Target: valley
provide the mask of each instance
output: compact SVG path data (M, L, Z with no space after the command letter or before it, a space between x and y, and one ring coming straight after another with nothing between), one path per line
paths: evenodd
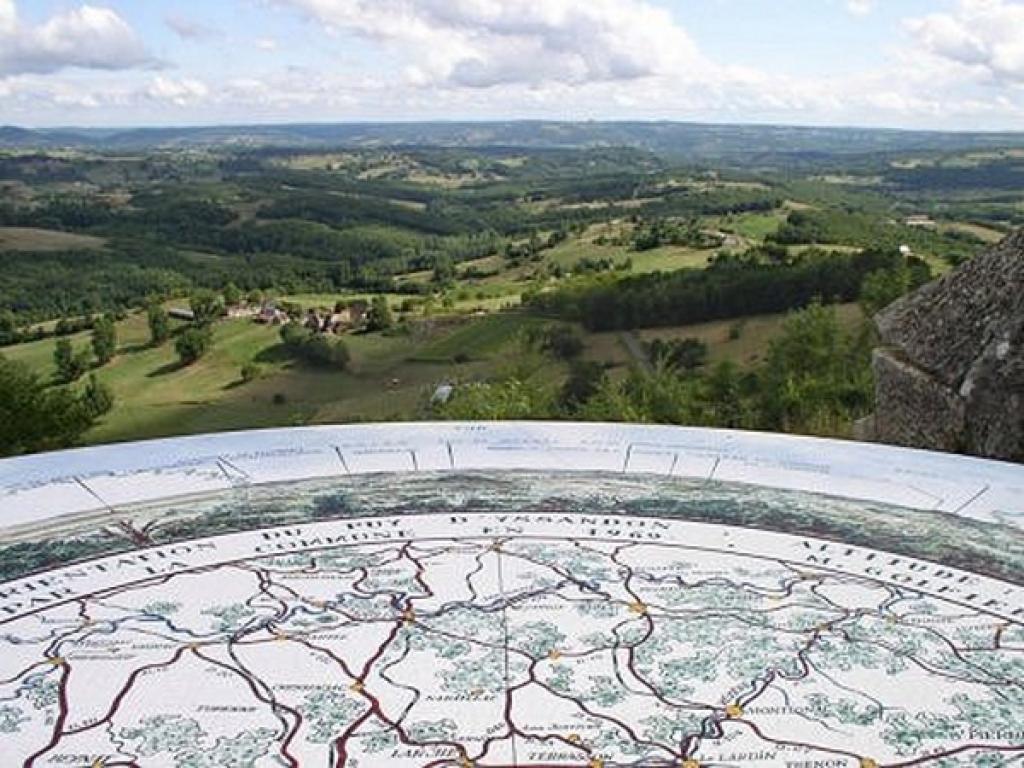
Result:
M449 418L615 418L790 430L849 437L854 421L869 409L870 313L927 279L943 274L1024 222L1024 192L1008 183L1024 170L1024 157L1013 147L985 152L942 136L931 146L871 152L872 138L858 152L784 147L743 158L738 145L718 157L694 148L655 152L643 146L365 146L354 142L321 149L273 145L240 149L218 145L72 148L12 147L0 151L0 353L51 387L64 385L53 356L58 337L89 353L93 319L108 313L115 325L116 351L103 365L93 359L69 385L93 374L114 402L79 438L94 443L259 426ZM808 413L785 416L785 403L765 403L765 383L801 361L785 345L819 343L838 369ZM340 311L365 318L317 342L344 347L344 363L326 367L298 358L282 340L280 321L303 327L313 311L323 318ZM186 364L175 349L196 293L218 297L203 353ZM156 305L170 312L168 335L154 341L145 309ZM364 313L375 300L387 304L387 324L370 328ZM815 372L793 374L822 390ZM255 322L260 311L277 313L273 324ZM435 395L451 384L451 403Z

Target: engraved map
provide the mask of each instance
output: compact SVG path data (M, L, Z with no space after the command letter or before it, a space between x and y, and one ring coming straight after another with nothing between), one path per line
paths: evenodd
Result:
M868 768L905 766L998 768L1024 765L1024 539L1019 528L877 503L739 484L592 473L490 471L309 480L218 491L172 502L120 507L102 519L54 521L0 544L0 752L5 766L221 768L322 767L707 767Z

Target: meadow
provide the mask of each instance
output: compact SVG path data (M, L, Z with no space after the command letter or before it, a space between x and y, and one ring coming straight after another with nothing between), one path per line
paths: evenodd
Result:
M83 186L96 194L67 193L66 179L80 172L81 158L14 156L4 167L17 175L25 204L0 206L0 335L8 334L1 354L53 382L56 321L119 311L117 353L94 373L113 393L115 406L83 436L90 443L255 427L438 417L430 398L439 385L520 380L555 392L575 375L572 360L552 358L524 342L564 323L583 341L580 358L616 380L650 364L643 352L649 342L694 339L707 346L707 371L723 361L754 372L786 327L787 312L761 314L741 307L734 317L688 325L594 333L538 308L535 297L621 284L623 280L748 264L766 268L907 245L916 261L939 275L1024 220L1024 197L978 187L977 174L993 163L1018 164L1018 154L1002 153L869 160L765 158L755 172L726 160L714 174L636 148L518 149L414 148L218 150L205 163L176 165L172 156L161 156L165 177L146 166L147 156L89 155ZM187 306L190 294L203 289L273 300L296 314L384 297L397 321L387 332L348 332L342 338L351 358L346 370L319 370L295 359L282 344L278 329L241 318L216 321L210 351L191 365L181 365L172 341L152 346L141 305L156 296L168 306ZM855 335L867 320L859 304L849 300L836 308L841 329ZM638 237L659 227L675 235L640 247ZM76 350L89 346L89 332L71 335ZM242 367L258 371L244 380Z

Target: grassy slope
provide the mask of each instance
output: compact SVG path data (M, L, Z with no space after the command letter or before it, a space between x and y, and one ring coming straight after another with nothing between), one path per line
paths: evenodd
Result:
M418 309L410 333L388 336L369 334L345 337L353 361L346 372L319 371L294 364L281 354L277 330L238 319L217 324L213 350L194 366L178 368L172 343L150 348L144 315L136 314L119 324L120 354L97 374L115 391L117 407L86 438L94 443L223 430L316 423L406 419L422 416L431 393L440 381L487 378L515 372L541 384L558 384L567 368L526 354L518 341L525 328L544 321L517 313L500 313L479 317L423 317ZM711 252L670 246L637 254L625 246L597 245L593 240L601 234L615 236L617 224L599 225L545 253L546 260L569 268L583 257L632 260L634 273L704 267ZM748 319L738 340L728 340L733 321L636 332L641 339L694 336L709 343L711 363L728 358L746 367L757 362L771 338L779 332L784 314ZM492 257L473 264L479 268L500 273L480 280L465 280L449 292L457 311L467 312L481 306L493 311L517 301L536 265L505 269L502 258ZM587 358L612 364L622 372L632 361L619 333L587 335ZM782 215L745 214L720 222L745 238L758 241L777 226ZM48 376L52 374L53 339L3 350L9 358L21 360ZM332 306L338 299L370 298L365 294L306 294L287 297L305 306ZM261 364L264 376L248 385L239 380L240 367L251 359ZM844 322L855 323L860 311L853 306L840 308ZM388 299L395 311L407 296L389 293ZM77 348L89 344L87 332L72 338ZM404 277L413 281L429 280L429 272ZM466 355L466 361L457 365L453 359ZM446 311L435 301L434 312Z
M422 411L436 385L445 380L489 377L515 357L520 329L537 320L513 313L480 318L442 319L417 324L411 333L389 336L366 334L344 337L353 361L346 372L322 371L295 364L281 354L277 329L242 320L223 321L216 326L214 348L194 366L179 367L172 342L150 348L145 317L137 314L118 324L119 353L112 362L95 373L114 390L116 408L87 435L87 443L98 443L223 430L317 423L416 418ZM53 339L5 348L3 355L23 362L43 375L53 376ZM240 381L240 366L253 359L263 367L263 377L247 385ZM89 344L88 332L71 337L77 350ZM450 358L465 350L471 361L455 365ZM284 395L284 404L274 404L275 395Z
M444 362L452 360L457 356L464 355L472 360L491 359L505 347L515 342L523 331L531 326L542 325L544 321L537 318L516 314L495 314L464 325L422 346L414 352L414 359L418 361L431 362Z
M1005 232L993 228L971 223L957 222L944 222L939 224L939 231L958 231L967 233L976 236L988 244L994 244L999 242L1006 236Z
M776 233L786 217L786 211L782 210L767 214L753 213L743 214L719 219L719 227L724 231L733 233L752 240L763 241L768 235Z
M98 249L105 246L106 240L96 237L59 231L30 228L8 227L0 227L0 250L39 252L86 249Z
M655 338L668 339L698 338L709 346L709 364L714 364L727 360L735 363L743 368L749 368L762 361L770 342L780 334L787 315L783 313L751 317L740 320L720 320L688 326L640 330L634 332L641 340L649 342ZM633 361L626 348L621 342L621 334L617 332L589 334L587 338L588 358L605 360L619 366L629 366ZM840 323L845 329L853 331L865 318L858 304L843 304L836 307ZM739 324L740 331L739 339L730 339L730 329Z
M583 258L599 259L610 259L618 265L631 259L633 266L631 272L637 274L658 271L668 271L686 268L701 268L706 266L709 256L713 255L714 250L701 250L676 246L667 246L638 253L627 245L599 245L593 241L602 234L614 236L618 231L601 225L593 227L581 237L571 239L546 252L546 261L557 264L565 269L570 269Z

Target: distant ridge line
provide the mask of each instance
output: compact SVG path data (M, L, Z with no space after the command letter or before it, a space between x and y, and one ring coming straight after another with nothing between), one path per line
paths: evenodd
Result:
M945 132L889 128L847 127L654 121L597 121L499 120L495 121L453 121L229 124L223 125L107 128L70 127L31 129L14 125L0 126L0 148L19 149L74 147L98 150L136 148L215 147L244 149L261 147L300 148L449 147L476 148L505 146L538 149L578 149L600 147L629 147L677 157L708 158L780 153L824 152L849 155L866 152L893 151L963 150L1013 146L1024 147L1024 132Z

